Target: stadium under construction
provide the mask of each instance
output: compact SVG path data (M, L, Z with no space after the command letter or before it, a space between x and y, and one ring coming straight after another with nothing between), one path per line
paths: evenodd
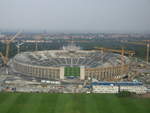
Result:
M123 77L128 73L130 61L128 57L124 56L124 54L117 54L112 52L99 50L82 50L77 46L73 43L70 44L70 45L62 47L62 49L58 50L47 50L43 51L27 52L20 53L16 55L13 59L13 67L14 71L20 73L24 75L41 78L43 79L56 80L62 80L66 79L70 76L76 77L77 78L81 80L86 80L90 78L96 79L102 81L111 81L119 79Z
M11 59L9 60L8 56L9 50L9 44L12 40L10 41L8 40L6 52L6 56L1 53L4 65L4 72L1 68L1 72L3 72L7 75L0 77L3 79L1 83L3 87L0 90L1 91L13 91L24 92L51 92L74 93L92 93L90 92L97 93L116 93L120 91L127 91L134 92L138 94L142 94L147 92L147 88L145 87L143 83L137 80L135 84L134 78L137 72L134 67L133 60L131 56L136 52L122 49L121 50L115 49L95 47L93 50L84 50L74 44L73 42L65 46L58 50L50 50L38 51L38 50L30 52L20 52ZM132 64L134 70L130 68ZM138 67L136 62L135 67Z

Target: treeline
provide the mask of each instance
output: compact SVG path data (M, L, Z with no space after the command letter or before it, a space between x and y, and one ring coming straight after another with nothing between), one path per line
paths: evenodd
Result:
M81 47L81 49L90 50L94 49L94 47L101 47L117 49L121 49L122 47L127 50L132 50L136 52L136 56L144 59L146 55L146 46L132 45L121 43L119 41L113 40L95 40L91 41L93 40L90 41L85 43L83 42L77 42L76 45ZM38 47L37 49L40 50L47 50L60 49L64 46L62 45L67 45L68 43L66 41L62 40L58 41L57 39L57 41L53 41L53 43L38 43ZM27 43L23 44L20 48L21 53L22 52L29 51L35 51L36 49L36 45L35 43ZM10 48L9 57L12 57L17 54L17 49L16 44L18 43L12 43L11 45L10 43ZM4 55L5 53L6 45L2 43L0 43L0 53L1 51Z

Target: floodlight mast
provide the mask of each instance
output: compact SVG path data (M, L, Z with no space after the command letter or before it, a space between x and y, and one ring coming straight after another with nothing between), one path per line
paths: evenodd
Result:
M24 44L25 43L19 43L19 42L16 44L17 50L18 55L20 52L20 46Z

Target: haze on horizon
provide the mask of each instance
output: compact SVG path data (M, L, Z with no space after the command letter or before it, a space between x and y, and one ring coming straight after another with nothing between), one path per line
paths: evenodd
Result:
M0 0L0 30L16 30L20 29L29 30L36 30L59 31L64 31L64 32L68 31L91 32L135 32L146 33L150 32L150 0Z

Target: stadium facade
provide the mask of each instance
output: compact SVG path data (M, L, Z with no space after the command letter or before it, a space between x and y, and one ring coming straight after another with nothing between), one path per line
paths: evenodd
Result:
M113 53L105 52L103 53L99 51L95 50L81 50L80 47L75 46L74 44L69 44L71 45L65 46L60 50L48 50L42 51L28 52L24 52L16 55L13 59L13 68L16 72L21 73L28 76L38 77L44 79L62 80L67 78L65 75L65 68L68 67L79 67L80 69L80 75L78 78L81 80L85 80L89 78L90 77L94 78L98 80L111 80L120 78L126 75L127 71L128 73L129 65L130 61L129 61L128 57L124 56L124 64L122 64L121 59L121 55Z

